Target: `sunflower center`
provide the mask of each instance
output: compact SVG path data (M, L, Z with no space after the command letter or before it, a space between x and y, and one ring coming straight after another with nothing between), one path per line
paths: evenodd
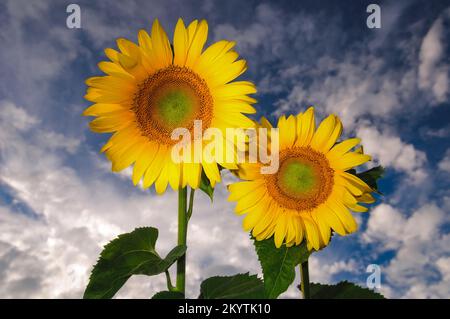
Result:
M276 174L271 175L267 175L267 183L270 193L282 206L299 211L312 210L325 201L332 192L334 171L330 168L328 161L324 155L308 147L301 147L282 151L280 154L280 168Z
M316 187L318 183L318 177L313 167L308 163L303 162L297 158L290 158L285 161L282 166L278 178L278 186L287 194L293 197L301 197L306 194L310 193Z
M211 121L213 105L213 100L206 82L195 73L186 67L171 66L159 71L148 78L140 85L133 102L133 109L135 113L137 123L143 135L148 137L153 140L157 140L169 144L173 144L178 141L171 139L171 134L173 130L180 127L188 129L193 137L192 131L194 126L194 120L202 120L202 130L208 129Z

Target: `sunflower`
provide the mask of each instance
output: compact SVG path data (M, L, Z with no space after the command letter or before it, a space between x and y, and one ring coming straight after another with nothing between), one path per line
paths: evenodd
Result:
M233 49L235 42L223 40L215 43L203 50L207 40L208 26L205 20L199 22L195 19L187 28L181 18L176 25L172 46L158 20L153 23L150 35L144 29L138 32L138 44L122 38L117 40L118 51L107 47L104 52L110 61L99 62L98 67L107 75L89 78L86 82L88 86L86 99L94 103L84 111L83 115L97 117L89 124L92 131L100 133L114 133L101 150L112 163L112 171L120 171L133 164L132 182L136 185L142 180L142 186L147 189L154 183L157 193L163 193L169 183L174 190L187 185L198 189L203 171L213 186L220 181L219 165L228 168L237 168L236 163L213 161L174 161L171 156L173 147L179 141L171 139L171 134L175 128L186 128L191 134L190 144L201 138L194 131L194 122L201 120L201 133L210 128L217 128L223 131L227 128L249 128L255 124L243 114L256 112L252 105L257 101L247 95L257 92L252 82L242 81L232 81L242 74L247 68L245 60L238 60L238 55Z
M369 209L359 203L373 203L372 190L365 182L349 172L349 170L370 160L370 156L355 148L361 141L356 137L336 143L342 132L342 124L337 116L330 115L315 129L314 109L310 107L305 113L287 117L283 116L278 120L279 138L279 169L274 174L261 174L261 163L240 163L237 174L243 181L229 185L229 200L238 202L234 211L238 214L246 214L242 227L247 231L251 231L256 240L263 240L274 236L275 246L279 247L284 243L288 246L299 245L305 237L309 249L313 248L317 250L329 244L332 231L344 235L357 231L357 224L350 211L364 212ZM270 129L273 125L266 119L262 117L261 126Z

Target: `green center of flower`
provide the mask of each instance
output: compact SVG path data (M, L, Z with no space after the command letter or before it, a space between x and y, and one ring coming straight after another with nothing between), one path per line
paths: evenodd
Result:
M334 171L330 167L329 163L325 155L308 147L294 147L280 151L280 168L276 174L266 176L266 183L269 193L281 206L298 211L312 211L319 205L327 200L332 191L334 183Z
M159 71L152 75L140 84L133 101L133 105L132 109L136 117L136 122L142 134L152 140L156 140L160 143L175 144L178 140L172 140L171 136L174 129L179 128L184 128L191 131L191 137L194 137L193 130L195 120L202 120L202 129L206 130L210 125L213 112L213 100L206 82L195 73L186 67L170 66Z
M318 178L317 173L312 166L312 165L301 161L300 159L292 158L285 161L280 169L278 177L278 186L288 195L294 197L303 197L307 195L313 191L317 186L318 182Z
M197 109L196 106L198 105L196 100L192 93L189 89L182 90L181 88L176 88L174 89L169 89L160 96L158 101L156 101L154 114L159 121L161 125L171 129L174 129L178 127L187 127L195 118Z

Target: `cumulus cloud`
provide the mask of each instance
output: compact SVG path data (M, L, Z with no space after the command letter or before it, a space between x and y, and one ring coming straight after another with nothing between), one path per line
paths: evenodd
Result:
M433 24L423 39L420 49L419 81L419 88L430 90L437 102L441 103L446 101L449 90L449 77L450 67L445 58L446 45L449 44L444 42L448 37L444 24L450 20L450 10L446 10Z
M367 223L367 228L362 237L365 242L375 244L380 251L395 251L395 256L381 269L386 279L388 287L387 292L396 296L402 296L408 298L446 298L450 292L450 288L448 260L445 256L449 254L450 235L442 233L441 229L448 221L448 217L445 212L433 204L428 204L419 208L409 216L405 216L402 212L388 204L380 204L373 210Z
M98 145L105 140L88 134L81 116L84 77L95 73L102 47L114 45L114 37L125 36L135 39L137 30L142 27L149 28L153 18L159 17L166 28L171 29L180 15L187 19L207 17L211 25L210 38L237 40L237 51L250 62L247 77L258 83L261 111L266 114L298 112L310 104L316 105L320 114L334 112L342 117L347 132L362 137L366 152L374 156L375 161L404 174L405 178L391 188L398 189L407 181L417 184L425 198L405 205L401 200L379 205L372 213L362 241L378 248L364 252L370 262L386 250L394 250L394 258L385 262L389 283L382 288L389 296L432 297L448 297L448 235L442 225L446 219L442 212L450 207L449 195L444 193L442 210L431 204L424 187L430 164L423 149L397 129L401 120L416 120L433 105L445 103L448 96L448 74L445 21L444 13L425 30L425 37L395 38L395 20L401 18L405 4L382 9L390 17L380 32L370 34L360 42L339 12L313 11L306 6L294 11L277 4L260 3L255 9L249 4L238 2L242 9L239 16L226 8L230 5L174 0L164 5L148 2L130 1L127 5L81 1L83 30L65 29L66 7L53 5L48 1L9 1L2 4L0 27L2 71L0 113L0 190L12 198L10 203L0 196L0 297L47 297L76 298L81 296L91 268L104 244L119 234L138 226L151 225L161 229L157 248L164 254L176 243L176 195L170 192L161 197L131 186L129 169L119 174L111 174L109 164L98 152ZM227 202L225 189L222 184L217 187L214 204L199 191L188 239L188 297L197 297L200 280L211 275L244 272L260 273L258 262L247 234L241 230L241 219L232 214L233 205ZM330 250L329 255L315 254L310 260L312 280L332 283L346 273L359 274L365 270L354 251L343 244L338 260L335 252ZM149 297L152 293L165 287L164 275L151 278L136 276L129 281L117 297ZM416 34L417 28L426 24L421 20L413 25L405 25L407 32ZM437 127L431 137L446 138L445 129ZM299 291L293 285L283 297L298 297ZM446 154L437 167L447 171ZM350 244L359 241L357 234L346 239ZM390 51L389 43L395 43L396 52ZM424 277L415 276L416 271L426 272ZM234 179L227 174L225 184Z
M24 123L35 123L24 110L8 102L4 107L10 111L1 114L1 138L2 150L0 175L1 181L13 189L16 198L32 208L36 216L22 215L2 205L0 216L0 259L2 263L2 270L0 296L9 297L80 297L87 282L88 275L103 245L122 232L129 231L138 226L151 225L160 228L159 250L167 253L176 241L176 195L170 192L162 197L135 189L129 190L114 186L114 177L102 176L103 170L84 176L65 164L64 157L71 156L74 141L58 139L59 148L43 139L31 137L40 135L42 128L31 125L24 128ZM200 281L212 275L250 271L259 272L259 266L247 234L241 230L240 221L232 212L231 203L226 202L225 189L219 187L213 206L205 195L199 194L191 224L188 244L192 246L188 255L189 295L193 297L197 294ZM151 292L164 288L164 277L147 280L142 277L133 279L118 296L121 297L148 297ZM12 113L17 116L4 118ZM6 126L6 121L12 125Z
M444 156L438 164L438 168L443 171L448 172L450 173L450 149L447 149L446 154L445 152Z
M427 176L425 169L425 165L427 161L426 154L422 151L418 150L411 144L406 143L397 136L388 133L380 132L377 128L370 125L360 125L355 134L362 139L365 152L373 156L375 163L383 165L386 167L391 167L407 175L413 183L421 183Z

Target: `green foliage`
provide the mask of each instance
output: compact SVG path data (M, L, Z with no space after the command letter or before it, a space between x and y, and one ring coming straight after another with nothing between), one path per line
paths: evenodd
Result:
M125 283L132 275L146 275L150 276L159 274L164 272L179 258L185 254L186 246L176 246L163 260L155 250L155 246L158 235L158 229L150 227L136 228L133 232L120 235L105 246L96 265L94 267L91 274L89 283L84 294L84 298L89 299L105 299L112 298L115 294Z
M359 173L355 173L357 172L353 169L348 171L350 173L356 176L362 180L367 184L375 191L379 193L378 188L378 180L384 176L385 170L382 166L377 166L366 171Z
M210 182L203 170L202 169L201 180L199 188L201 190L210 197L212 203L213 199L214 193L214 188L212 187Z
M199 299L260 299L264 298L264 286L262 280L255 275L251 275L247 274L239 274L232 276L217 276L209 278L202 282L201 286Z
M295 279L295 267L308 259L310 253L307 248L305 241L300 246L286 247L284 244L281 248L276 248L273 238L271 238L261 241L254 240L255 249L262 267L264 278L265 294L267 298L276 299L281 293L285 292Z
M343 281L335 285L327 285L315 283L310 283L310 291L311 299L385 299L381 294L367 288L363 288L348 281Z
M151 298L154 299L184 299L185 297L183 293L176 291L162 291L157 293Z

